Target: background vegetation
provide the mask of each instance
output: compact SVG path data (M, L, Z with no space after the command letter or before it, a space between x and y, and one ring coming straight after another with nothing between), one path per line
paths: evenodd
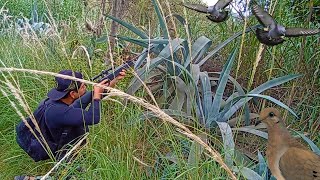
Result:
M121 40L112 50L112 56L110 56L110 46L103 38L99 39L88 26L88 21L95 29L100 21L99 16L100 1L68 1L60 0L36 2L36 12L34 1L16 0L6 1L0 0L0 7L5 6L0 11L0 67L12 67L44 71L57 72L63 69L71 69L83 72L87 80L105 68L105 58L112 58L118 66L123 60L132 57L129 51L140 52L142 47ZM226 179L227 173L205 153L200 162L193 166L186 160L189 152L184 152L193 144L174 127L162 121L154 121L150 118L142 122L140 114L146 110L141 107L130 103L125 106L117 101L104 101L102 121L99 125L91 127L87 146L82 149L75 162L68 164L63 164L55 175L57 179L63 179L71 175L80 179L172 179ZM320 108L320 42L319 35L305 38L293 38L278 46L263 48L262 59L258 64L255 59L259 49L259 44L252 32L228 44L200 68L204 71L221 71L234 47L238 48L231 74L247 92L271 79L290 74L303 74L300 78L270 89L265 93L283 102L296 112L299 118L295 118L286 111L282 111L289 127L304 134L320 147ZM10 104L8 98L15 102L13 93L6 97L1 94L0 99L0 179L11 179L17 175L44 175L51 169L54 163L50 161L34 163L18 146L15 140L15 127L20 118ZM213 49L237 32L244 30L243 22L231 18L226 22L218 24L211 23L204 15L186 10L172 1L160 1L163 14L177 13L185 18L191 29L190 43L204 35L212 41L209 51ZM320 28L319 13L309 17L309 6L320 6L319 1L313 0L306 0L294 3L288 0L280 1L271 1L277 21L290 27L301 27ZM35 109L38 103L54 85L53 76L17 72L13 72L11 78L6 72L4 75L14 81L22 92L31 110ZM147 33L151 32L154 38L160 36L158 19L151 1L139 0L130 3L122 19ZM249 166L245 163L257 164L257 151L265 152L265 140L253 135L234 132L236 147L250 159L237 164L238 167ZM16 22L23 17L33 20L33 24L43 22L50 24L51 28L44 27L25 33L10 25L10 20ZM208 133L211 146L225 156L221 132ZM172 40L176 37L186 38L187 34L182 26L169 21L168 26ZM258 99L256 103L249 103L251 112L259 112L262 107L275 105L269 102ZM119 89L126 91L133 75L129 74L125 80L118 84ZM118 34L128 37L137 38L129 29L120 27ZM102 38L109 33L111 20L106 18L103 25ZM200 126L192 126L193 133L205 131ZM1 75L0 88L9 92ZM248 26L258 24L256 20L250 16ZM146 92L138 91L135 96L146 97ZM257 70L253 77L252 85L250 81L256 64ZM86 170L80 173L76 170L79 166ZM106 13L110 14L111 7L107 6ZM9 20L6 15L12 16ZM33 17L38 17L36 22Z

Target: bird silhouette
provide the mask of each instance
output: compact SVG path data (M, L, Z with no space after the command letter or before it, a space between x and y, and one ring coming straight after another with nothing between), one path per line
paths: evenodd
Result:
M296 139L292 137L285 125L279 111L274 108L267 108L262 110L259 116L259 120L256 124L260 122L266 124L268 132L268 141L266 155L268 162L268 167L270 168L272 175L276 177L277 180L320 180L320 156L316 154L310 150Z
M200 4L188 3L182 3L182 5L189 9L202 13L204 13L208 14L207 17L210 20L217 23L225 21L228 17L228 11L225 10L225 7L229 5L232 1L233 0L219 0L215 5L211 6L205 6Z
M257 19L264 27L264 29L257 28L256 32L256 36L260 42L267 45L272 46L283 43L285 41L284 37L294 37L305 36L314 35L320 33L320 29L316 29L296 28L287 28L282 25L278 24L270 14L264 11L261 7L257 5L253 5L252 10L253 13Z

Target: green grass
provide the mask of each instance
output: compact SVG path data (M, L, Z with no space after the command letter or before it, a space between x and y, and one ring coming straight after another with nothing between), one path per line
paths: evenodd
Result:
M87 145L83 148L75 161L71 164L63 164L56 175L58 179L62 179L71 174L82 179L159 179L163 177L170 179L226 179L227 174L220 166L211 159L202 162L196 167L190 167L185 159L183 144L191 145L190 141L175 131L175 127L161 121L140 121L139 116L144 109L138 105L129 103L127 107L112 101L105 101L103 105L103 115L100 124L91 127ZM320 147L320 137L319 133L320 123L320 100L318 96L320 92L319 66L320 50L318 37L307 37L303 57L299 57L302 42L302 38L297 38L287 41L282 45L267 50L255 76L253 86L260 84L270 78L292 73L302 73L304 77L296 81L294 94L290 95L293 83L288 83L277 91L270 91L270 93L289 105L299 114L300 119L295 120L289 115L287 123L293 129L308 133L310 138ZM50 4L50 9L58 22L64 20L70 27L62 41L55 39L49 42L45 38L37 42L26 41L14 33L0 35L0 61L7 67L12 67L57 72L63 69L81 70L87 79L103 69L101 55L94 56L92 73L84 56L80 55L75 59L70 58L77 45L89 46L91 35L84 31L84 10L79 1L55 1L55 5ZM20 149L15 140L15 126L21 119L10 105L7 97L0 96L0 179L12 179L17 175L43 175L52 168L53 163L49 161L35 163ZM213 40L213 47L229 37L235 32L241 31L243 27L230 21L218 25L210 23L204 16L188 11L188 20L192 30L192 40L204 34ZM23 93L30 108L35 109L40 100L46 97L46 93L54 86L53 77L49 76L14 72L13 75ZM245 79L240 82L245 86L249 78L257 50L258 43L252 33L245 38L241 63L238 78ZM32 6L31 1L13 0L8 2L7 6L12 14L17 15L21 12L26 16L30 14ZM303 22L294 19L294 15L288 10L283 11L284 4L280 4L277 13L277 19L289 26L305 26ZM139 17L127 17L129 22L137 22L148 28L148 20L146 14L156 20L153 9L145 12L139 10ZM157 161L159 155L165 156L168 152L173 152L180 159L176 165L167 160ZM125 90L130 80L130 76L118 85L120 89ZM225 60L233 46L229 46L220 53ZM211 145L223 154L223 145L219 142ZM39 13L47 12L43 2L39 0ZM148 7L150 3L142 0L135 5ZM81 174L75 170L79 165L87 170ZM171 11L182 12L180 7L175 6ZM0 88L6 88L2 82L4 78L0 76ZM211 138L221 140L217 134L212 134ZM156 21L151 22L152 28L156 30ZM76 21L67 20L72 16L76 16ZM120 33L130 36L123 28ZM101 45L100 49L107 50L106 45ZM253 25L257 22L251 19L249 24ZM319 27L319 24L311 24L310 27ZM183 31L180 27L177 31L184 35ZM146 165L139 163L135 158L145 163ZM10 99L17 102L11 94ZM61 50L66 47L66 54ZM160 162L158 168L154 165ZM0 0L0 4L6 2ZM248 142L247 136L243 136ZM7 73L6 77L10 77Z
M45 15L47 12L47 8L48 6L53 16L56 20L66 20L70 18L71 16L79 18L82 14L83 6L83 1L78 1L56 0L52 1L32 0L0 0L0 5L1 7L5 4L6 9L9 9L10 14L13 15L18 16L22 16L26 17L30 19L31 17L31 13L33 9L35 1L37 5L38 14L39 18L43 18L47 22Z

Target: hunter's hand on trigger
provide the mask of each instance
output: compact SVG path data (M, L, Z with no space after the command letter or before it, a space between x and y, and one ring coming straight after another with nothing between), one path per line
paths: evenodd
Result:
M94 86L94 91L93 89L94 95L94 97L92 98L97 99L101 99L101 93L103 93L105 89L102 87L100 86L108 86L109 84L108 80L107 79L102 81L101 82Z
M124 68L116 78L118 80L120 80L124 78L126 74L126 70Z
M115 78L111 81L109 85L110 87L114 87L117 82L125 77L126 73L126 70L123 69L116 78Z

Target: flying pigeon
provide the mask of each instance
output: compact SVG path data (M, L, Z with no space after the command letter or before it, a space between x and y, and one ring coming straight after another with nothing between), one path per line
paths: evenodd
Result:
M228 11L225 10L225 7L229 5L232 1L233 0L219 0L216 4L212 6L207 6L209 7L199 4L187 3L183 3L182 5L189 9L202 13L204 13L208 14L207 17L210 20L217 23L225 21L228 17Z
M271 46L272 46L283 43L285 41L283 37L292 37L305 36L314 35L320 33L320 29L316 29L296 28L287 28L282 25L278 24L271 15L264 11L261 7L257 5L253 5L252 10L253 13L259 22L266 28L262 29L259 29L259 27L256 31L256 35L259 41L264 44Z

